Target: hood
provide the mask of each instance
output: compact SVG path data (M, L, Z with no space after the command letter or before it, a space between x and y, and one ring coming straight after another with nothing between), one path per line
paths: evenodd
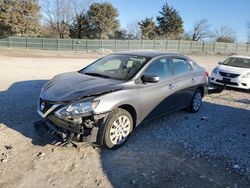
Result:
M76 72L69 72L71 73L66 73L58 75L53 78L48 82L45 84L41 92L40 97L41 98L48 101L61 102L76 100L82 98L97 95L122 89L122 83L124 83L124 81L108 79L97 77L90 76Z
M229 73L240 74L242 75L247 73L250 72L250 69L248 68L244 68L229 66L223 65L219 65L218 67L218 71L226 72Z

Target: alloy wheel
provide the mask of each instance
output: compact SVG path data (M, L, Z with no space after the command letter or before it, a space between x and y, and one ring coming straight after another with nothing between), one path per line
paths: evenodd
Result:
M199 92L195 93L195 95L193 101L193 109L196 111L198 111L199 107L200 108L202 101L202 96L200 92Z
M121 116L119 116L113 123L111 127L109 135L110 139L110 140L114 145L118 145L124 142L129 134L130 133L131 125L130 119L127 116L123 115Z

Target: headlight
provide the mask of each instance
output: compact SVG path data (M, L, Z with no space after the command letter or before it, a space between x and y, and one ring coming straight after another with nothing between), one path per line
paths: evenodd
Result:
M218 72L218 67L217 67L215 68L214 68L212 72L215 74L219 73Z
M79 101L74 103L73 103L60 109L55 112L56 115L60 117L64 116L79 115L87 113L93 111L97 106L99 102L100 101Z
M242 76L242 78L250 78L250 72L248 72L248 73Z

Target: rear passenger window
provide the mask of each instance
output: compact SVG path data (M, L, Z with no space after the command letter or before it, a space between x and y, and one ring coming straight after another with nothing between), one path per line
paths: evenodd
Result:
M192 66L187 60L178 58L174 58L173 61L173 66L175 74L180 74L193 70L193 67Z

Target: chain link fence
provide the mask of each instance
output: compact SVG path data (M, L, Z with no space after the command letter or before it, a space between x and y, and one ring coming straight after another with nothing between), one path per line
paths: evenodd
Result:
M153 50L174 51L187 52L185 53L192 52L219 53L226 54L250 54L250 44L238 43L230 43L208 42L196 41L174 40L105 40L83 39L67 39L45 38L39 38L17 37L10 37L6 38L0 38L0 47L9 48L22 48L29 49L52 50L65 50L78 51L95 52L101 49L106 49L114 52L134 50Z

